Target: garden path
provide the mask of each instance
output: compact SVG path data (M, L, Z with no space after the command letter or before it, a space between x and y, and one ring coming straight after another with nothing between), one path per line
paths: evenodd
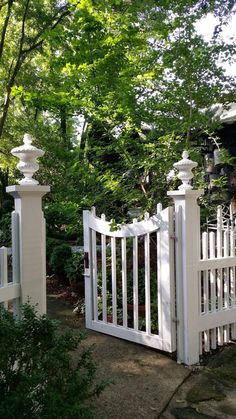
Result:
M179 365L170 356L148 348L91 331L87 331L87 337L83 345L94 346L93 354L98 366L98 378L111 379L111 384L107 387L95 403L97 415L106 419L168 419L175 418L179 419L210 418L228 419L236 418L236 345L230 345L204 361L205 365L189 368ZM71 305L51 294L48 299L48 316L61 320L63 325L76 330L84 330L84 320L82 316L78 316L73 313Z

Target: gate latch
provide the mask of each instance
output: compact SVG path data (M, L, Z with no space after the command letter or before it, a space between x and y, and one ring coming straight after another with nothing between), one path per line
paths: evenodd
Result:
M85 269L88 269L89 267L89 256L88 252L85 252L84 255L84 265Z

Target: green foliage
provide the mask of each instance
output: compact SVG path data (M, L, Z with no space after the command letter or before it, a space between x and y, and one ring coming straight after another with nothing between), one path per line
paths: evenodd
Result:
M83 254L79 253L75 252L77 253L72 253L72 254L71 258L66 261L65 265L65 269L66 275L70 282L75 282L83 280L84 266L84 258Z
M145 304L145 269L143 268L139 268L138 273L138 303L142 305L143 304ZM152 303L156 303L157 301L157 277L156 273L152 272L150 278L150 295ZM128 304L133 304L133 277L132 273L129 272L127 276L127 300Z
M50 203L45 206L44 210L47 226L47 233L49 237L55 238L63 240L76 240L81 239L82 235L82 229L81 216L79 219L79 207L76 203L70 202L60 202Z
M93 361L90 349L81 349L82 335L76 336L69 332L61 333L57 324L46 316L38 317L32 307L25 304L22 308L22 316L21 320L14 319L12 314L1 308L0 313L0 389L1 393L0 404L0 417L6 419L18 418L37 419L72 419L79 418L90 419L95 418L91 405L94 397L99 395L104 387L104 382L96 384L95 379L96 367ZM78 355L73 359L71 353L76 350Z
M72 251L71 252L71 248L67 243L63 243L53 248L49 261L49 265L52 272L58 275L62 281L66 281L66 275L65 266L67 261L71 259Z
M65 241L61 239L57 239L49 237L46 237L46 257L49 262L52 253L55 247L57 247L65 243Z
M202 3L197 0L190 1L120 0L69 0L61 2L44 0L33 2L14 0L1 4L0 27L2 35L0 46L0 95L4 100L0 101L0 169L10 169L11 176L17 175L13 168L15 164L9 153L11 148L20 144L24 132L30 132L35 138L35 144L46 151L40 171L36 176L40 182L52 186L51 202L46 196L46 214L49 237L82 241L81 215L83 209L96 204L98 211L114 218L118 223L128 220L128 209L142 206L143 210L151 211L159 200L166 204L166 176L183 149L198 138L198 145L202 145L203 137L209 138L219 124L213 121L210 115L201 111L216 103L234 101L234 79L226 76L220 62L233 62L236 48L233 41L224 42L220 32L229 19L234 5L232 1L216 0ZM196 24L210 13L220 18L209 43L196 32Z
M11 247L11 213L5 213L0 219L0 246Z

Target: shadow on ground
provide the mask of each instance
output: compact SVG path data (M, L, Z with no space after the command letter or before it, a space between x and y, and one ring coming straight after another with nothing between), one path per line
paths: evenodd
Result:
M161 418L166 419L177 418L182 419L203 418L214 418L225 419L236 418L236 345L229 346L206 360L205 365L187 369L184 365L178 365L175 360L163 353L138 345L109 336L91 331L87 331L87 337L83 345L93 346L94 357L98 366L98 379L110 379L111 383L95 403L97 415L104 418L121 419L154 419ZM71 306L67 303L52 296L48 297L48 313L50 317L60 320L63 327L69 327L77 331L84 330L84 319L73 314Z

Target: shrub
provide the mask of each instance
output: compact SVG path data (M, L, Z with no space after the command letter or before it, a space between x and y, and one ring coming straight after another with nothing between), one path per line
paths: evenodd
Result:
M60 245L55 247L52 251L49 262L50 270L51 268L52 272L58 275L60 280L61 280L65 281L66 279L65 265L68 259L70 259L72 254L71 247L66 243L64 243Z
M0 220L0 247L2 246L11 247L11 213L7 213L3 215Z
M72 202L62 202L64 201L47 204L44 208L44 214L46 219L47 231L48 236L60 239L67 240L71 240L82 241L83 234L82 230L81 211L78 205Z
M67 260L65 266L65 270L67 277L69 280L71 282L83 280L84 264L84 258L83 254L79 253L73 253L70 259Z
M65 241L64 240L48 237L46 239L46 256L48 261L49 261L52 253L55 247L60 246L60 245L65 243Z
M17 320L8 312L1 307L0 312L0 395L0 417L6 419L16 418L21 419L74 419L78 418L83 419L95 418L92 408L92 399L100 394L105 385L104 381L96 384L95 380L96 368L92 358L91 349L81 349L80 345L83 335L75 336L71 332L59 333L58 324L46 316L37 317L34 307L25 304L22 308L22 320ZM76 362L72 360L71 351L79 348L79 358Z

